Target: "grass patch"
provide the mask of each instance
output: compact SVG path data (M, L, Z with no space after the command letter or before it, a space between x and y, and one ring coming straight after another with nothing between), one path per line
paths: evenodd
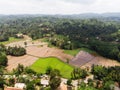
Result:
M47 68L48 67L52 67L54 69L58 69L60 72L62 76L62 77L67 78L71 78L71 73L73 69L73 67L61 61L57 58L51 57L47 57L49 58L41 58L39 59L32 65L29 67L38 73L45 73Z
M96 52L91 50L87 48L80 48L80 50L85 51L91 54L93 53L97 53Z
M89 49L85 48L78 48L80 49L68 50L64 50L64 53L74 56L76 56L81 50L92 54L93 53L97 53Z
M10 37L8 41L6 41L0 42L0 44L5 44L3 45L7 44L18 41L22 40L23 39L13 38L15 37Z
M78 52L79 54L80 49L75 49L73 50L64 50L64 53L69 54L73 56L75 56Z

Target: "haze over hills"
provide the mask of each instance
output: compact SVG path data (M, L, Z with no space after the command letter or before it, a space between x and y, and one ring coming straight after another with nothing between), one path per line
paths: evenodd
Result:
M75 14L65 14L67 15L57 14L52 15L50 14L14 14L8 15L0 14L0 18L3 17L1 18L6 17L14 17L12 16L17 17L32 17L45 16L49 16L61 18L80 18L81 20L81 18L85 19L90 18L106 18L110 19L112 18L115 19L116 17L118 21L119 19L118 18L120 18L120 13L118 12L119 13L114 13L110 12L112 13L100 13L102 14L96 13L89 13Z
M54 16L68 18L81 19L88 19L92 18L101 19L106 19L104 20L108 19L107 20L119 21L120 19L120 13L104 13L100 14L96 13L85 13L81 14L77 14L65 15L56 15Z

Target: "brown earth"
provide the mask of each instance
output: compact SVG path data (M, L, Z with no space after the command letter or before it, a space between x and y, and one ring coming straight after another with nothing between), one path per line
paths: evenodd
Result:
M82 67L90 67L94 64L95 65L101 65L106 67L113 66L120 66L120 63L114 60L109 59L99 56L96 57L91 61L83 65Z
M70 63L71 65L79 67L90 67L94 64L95 65L100 65L108 67L109 66L120 66L120 63L114 60L109 59L99 56L94 56L86 52L82 51L80 51L76 56L76 57L71 60Z
M26 48L27 52L27 55L22 56L18 57L11 56L7 56L8 58L8 63L7 70L12 70L12 69L17 67L18 64L23 64L25 66L29 66L33 64L38 58L43 57L50 57L51 56L56 57L64 61L65 63L68 58L69 60L73 58L73 56L63 53L63 50L62 50L55 48L50 48L45 45L46 46L41 47L35 46L30 46Z
M67 59L70 60L74 57L70 55L64 53L63 50L57 48L53 48L47 47L46 45L42 47L32 46L26 48L28 56L29 55L31 55L37 57L50 57L51 56L56 57L66 62Z
M28 55L20 56L21 57L8 56L8 63L7 70L12 70L12 69L17 67L18 64L23 64L25 66L29 66L35 62L38 58L43 57L47 57L51 56L56 57L64 61L65 63L67 59L70 60L70 64L74 66L81 67L90 67L94 64L96 65L111 66L120 66L120 63L119 63L116 61L104 58L100 56L94 56L86 52L82 51L78 53L79 54L74 57L70 55L64 53L63 50L56 48L51 48L47 46L47 43L43 42L39 41L41 40L34 41L29 37L25 35L24 36L25 39L23 41L15 42L11 43L5 46L13 46L17 45L20 46L25 47L24 42L27 42L27 48L26 46L27 54Z
M19 64L21 64L25 66L29 66L33 64L33 63L39 58L27 55L23 55L25 56L16 57L12 56L7 56L8 60L8 65L6 69L9 71L11 71L11 70L16 68L18 65Z

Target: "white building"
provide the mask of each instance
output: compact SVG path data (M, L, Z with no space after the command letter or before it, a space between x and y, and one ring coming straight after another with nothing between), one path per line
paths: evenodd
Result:
M41 79L41 83L43 86L44 87L48 86L49 84L49 80Z
M26 88L26 87L25 83L17 83L13 86L16 88L18 88L22 89Z

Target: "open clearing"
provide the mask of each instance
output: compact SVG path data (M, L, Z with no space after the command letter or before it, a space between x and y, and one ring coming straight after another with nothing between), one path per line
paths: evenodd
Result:
M68 60L66 59L70 60L74 57L73 56L66 54L65 54L63 50L56 48L51 48L46 45L45 45L41 47L33 46L31 46L26 48L28 56L29 55L31 55L37 57L50 57L51 56L56 57L64 61L65 62Z
M11 56L7 56L8 60L8 65L6 69L9 71L10 71L18 66L18 64L21 64L25 66L29 66L33 64L38 58L32 56L26 55L18 57Z
M56 69L60 70L62 76L66 78L70 78L71 77L71 73L73 69L73 67L67 64L56 58L50 57L48 58L41 58L38 60L32 65L31 66L30 68L34 70L39 73L45 73L45 72L48 67L52 67L52 69Z
M100 56L96 56L92 55L87 52L83 51L80 51L75 57L75 59L74 57L71 61L70 59L70 64L74 66L81 67L90 67L94 64L95 65L100 65L108 67L109 66L120 66L120 63L114 60L108 59Z
M94 64L95 65L101 65L106 67L113 66L120 66L120 63L114 60L109 59L99 56L95 57L94 59L87 63L82 66L83 67L90 67Z

